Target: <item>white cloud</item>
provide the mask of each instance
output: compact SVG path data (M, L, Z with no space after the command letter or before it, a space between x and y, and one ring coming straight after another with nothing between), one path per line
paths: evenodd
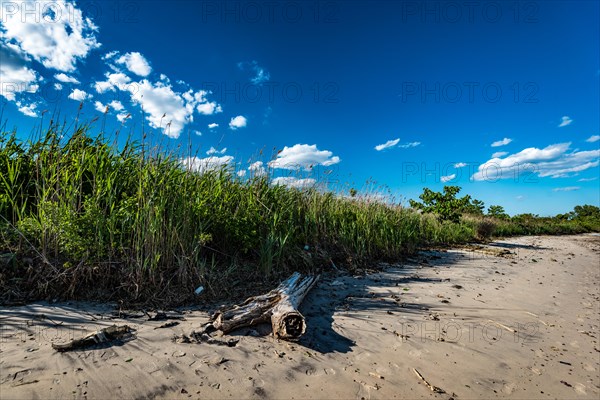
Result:
M519 195L515 197L515 198L520 201L526 198L524 197L526 196L521 195Z
M507 145L512 142L512 139L508 138L504 138L504 139L497 141L493 142L491 145L491 147L498 147L502 146Z
M249 171L253 172L254 177L255 176L261 176L266 175L267 172L262 161L257 161L253 163L248 167Z
M69 99L72 99L78 101L83 101L93 97L92 95L82 90L78 89L74 89L68 96Z
M145 79L140 82L130 87L131 97L132 101L142 106L144 111L147 115L146 118L152 127L158 129L162 129L164 134L172 138L178 138L185 125L193 120L192 116L195 104L186 102L180 93L174 92L171 85L166 85L161 82L154 84Z
M576 191L580 189L580 187L576 186L569 186L567 187L554 188L553 191L555 192L563 192Z
M152 69L148 61L143 55L138 52L131 52L123 55L116 60L116 63L122 65L124 64L129 71L134 73L139 76L146 77L151 73ZM161 75L161 78L165 75Z
M122 123L124 123L125 120L129 118L131 114L130 113L122 112L124 113L119 113L117 116L118 121Z
M63 89L63 85L59 83L54 83L54 89L58 91L61 91Z
M586 142L593 143L600 140L600 135L593 135L586 139Z
M254 60L250 62L239 62L237 67L241 70L246 71L244 70L250 71L254 73L254 77L249 80L256 85L260 85L270 79L270 75L268 71L262 67L258 65L257 61Z
M597 177L594 177L590 178L582 178L577 181L581 182L587 182L594 181L598 179Z
M241 170L237 171L237 176L240 177L244 177L246 175L247 171L245 170Z
M121 102L117 100L114 100L109 103L109 106L116 111L121 111L125 108L124 107Z
M222 109L220 105L219 105L215 102L205 102L197 105L196 109L200 114L207 115L213 115L211 114L222 112Z
M456 174L452 174L447 176L442 176L441 178L441 182L445 183L446 182L451 181L456 178Z
M302 168L308 170L317 165L328 166L339 163L342 160L337 156L333 156L332 152L327 150L319 151L316 145L298 144L291 147L284 146L284 149L279 152L276 159L269 162L269 166L275 168L288 169L292 170Z
M312 187L316 184L316 180L311 178L306 178L284 177L277 177L272 180L272 185L281 185L286 186L292 188L297 188L299 189Z
M103 104L103 103L99 101L95 101L94 105L96 110L101 113L104 113L108 111L107 107L109 106Z
M15 103L17 106L19 111L21 112L25 115L31 117L37 117L38 115L36 111L37 105L37 104L32 103L34 104L25 105L20 102Z
M98 81L94 83L95 89L98 93L103 93L109 90L111 91L122 90L127 90L131 91L135 89L131 87L136 85L132 83L130 84L131 80L128 76L122 73L118 72L119 73L106 73L105 75L107 79L106 81Z
M193 133L198 136L202 136L202 132L198 130L194 130Z
M101 57L103 61L104 59L105 61L113 58L120 53L117 51L110 51Z
M113 100L107 105L104 104L99 101L94 102L95 108L96 110L102 113L104 113L107 111L107 107L116 111L123 111L124 107L121 102L117 100ZM120 113L125 115L128 113Z
M496 152L492 154L492 158L499 158L504 156L510 153L506 152L507 151L499 151L501 152Z
M462 168L466 166L467 166L467 164L463 162L459 162L459 163L454 164L454 168Z
M557 126L560 127L564 127L569 125L574 121L568 116L563 116L561 119L561 123Z
M235 130L239 129L240 128L246 127L247 123L247 119L243 116L240 115L233 118L231 118L229 125L230 129Z
M61 82L66 83L79 84L80 82L75 78L64 73L59 73L54 75L55 79L56 79Z
M410 148L419 146L421 143L422 142L414 141L416 142L411 142L404 144L398 146L398 148Z
M219 126L219 124L217 123L210 123L209 125L208 123L208 128L211 129L213 129Z
M223 148L222 150L218 150L211 146L211 148L205 153L208 155L221 154L225 154L227 150L227 148Z
M397 139L389 140L385 143L384 144L380 144L374 147L375 150L380 151L384 150L385 149L392 148L398 144L400 140L398 137Z
M71 72L75 70L77 61L85 58L91 50L100 46L96 40L95 33L98 29L89 18L84 18L80 9L76 7L74 3L63 0L56 0L47 5L43 4L41 8L39 1L22 1L18 2L14 13L4 12L2 20L2 40L8 42L14 42L26 53L46 67L65 72ZM44 14L40 16L38 11L31 12L30 10L42 10ZM4 9L6 4L1 4Z
M9 101L16 101L18 94L25 93L36 93L39 87L38 81L42 80L38 73L27 66L28 57L14 45L5 44L0 41L0 96L4 97ZM3 37L0 29L0 39Z
M231 156L222 156L220 157L212 156L207 158L189 157L181 159L182 165L192 171L203 173L213 170L218 170L226 166L230 165L234 158Z
M548 177L557 178L566 176L569 173L578 172L599 166L600 150L567 152L570 147L570 143L561 143L548 146L542 149L534 148L527 148L517 153L508 156L504 158L493 158L482 164L478 167L478 171L471 178L477 181L514 178L526 173L530 175L535 174L540 177Z

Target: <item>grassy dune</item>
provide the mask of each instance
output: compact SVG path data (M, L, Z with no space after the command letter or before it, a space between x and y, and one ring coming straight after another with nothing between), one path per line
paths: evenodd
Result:
M204 285L208 296L235 296L250 284L269 283L292 270L313 271L334 268L359 268L376 261L395 260L422 247L454 244L508 235L576 233L599 229L598 219L520 217L507 219L465 215L457 222L442 221L435 215L359 197L353 198L314 188L301 190L271 185L269 177L257 176L242 179L228 169L198 173L183 166L178 157L157 152L150 157L139 143L131 142L117 149L108 138L93 135L89 125L80 126L64 140L62 127L51 125L39 138L25 143L17 140L14 132L0 133L0 302L45 298L90 298L161 304L178 304L191 301L196 286Z

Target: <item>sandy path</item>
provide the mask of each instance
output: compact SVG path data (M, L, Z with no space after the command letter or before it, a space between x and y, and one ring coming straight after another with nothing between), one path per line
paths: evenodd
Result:
M171 328L153 329L163 323L139 318L111 319L109 305L74 304L37 304L13 308L0 308L0 395L1 399L24 398L340 398L475 398L568 398L597 399L600 395L600 237L590 235L565 237L527 237L504 240L474 251L429 252L380 272L361 277L327 276L311 293L302 306L310 328L300 344L277 342L271 336L254 336L264 332L241 330L238 345L232 348L205 344L177 344L170 341L173 335L191 332L207 320L207 314L197 311L183 313L186 320ZM121 345L67 353L56 353L50 344L115 323L126 323L137 329L137 338ZM428 382L447 393L433 393L413 371L415 367ZM510 251L502 257L493 254Z

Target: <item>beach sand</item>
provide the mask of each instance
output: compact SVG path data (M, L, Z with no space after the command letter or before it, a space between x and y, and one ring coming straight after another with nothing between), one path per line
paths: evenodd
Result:
M119 318L113 316L115 305L82 303L39 303L15 307L0 307L0 399L71 398L211 398L352 399L434 398L597 399L600 395L600 236L589 235L553 237L523 237L496 241L486 246L469 246L463 249L423 252L396 265L387 265L380 271L361 276L325 275L300 307L308 322L307 332L298 344L273 339L267 327L243 329L231 336L240 340L235 347L173 342L174 335L188 334L209 320L206 312L186 309L180 316L186 320L150 321L142 312ZM114 324L126 324L136 330L136 336L128 341L60 354L51 347L52 342L59 343ZM155 329L166 322L178 322L177 326ZM433 392L428 384L442 392Z

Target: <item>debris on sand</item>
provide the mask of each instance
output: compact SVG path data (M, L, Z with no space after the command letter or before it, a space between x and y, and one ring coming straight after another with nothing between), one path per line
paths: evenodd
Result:
M112 326L98 330L81 338L72 340L70 342L62 344L53 343L52 346L55 350L62 352L88 347L102 343L108 343L119 340L124 340L133 338L133 329L126 325L116 326L118 325L112 325Z
M414 368L412 368L413 372L424 382L426 386L430 388L430 390L434 392L435 393L442 394L446 393L444 390L438 387L431 385L422 375L419 371Z

